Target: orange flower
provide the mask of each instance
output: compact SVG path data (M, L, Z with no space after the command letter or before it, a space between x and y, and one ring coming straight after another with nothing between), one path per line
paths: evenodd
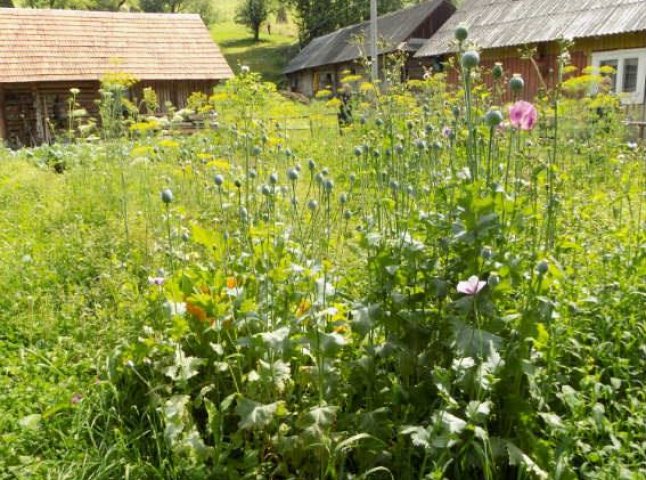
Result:
M186 305L187 312L189 313L194 317L203 322L207 320L207 314L205 310L200 307L189 302L187 302Z
M226 281L226 285L228 289L232 289L236 288L237 284L235 277L228 277Z
M309 310L311 306L311 304L308 300L304 299L302 299L297 309L296 314L297 316L301 316Z
M336 333L343 334L348 333L348 327L349 326L341 324L343 325L339 325L332 330Z

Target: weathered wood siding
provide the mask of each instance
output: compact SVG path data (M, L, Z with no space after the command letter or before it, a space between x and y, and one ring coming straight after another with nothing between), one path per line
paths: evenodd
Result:
M99 81L87 81L73 82L14 83L0 84L0 138L13 147L32 146L52 141L57 132L63 131L67 128L70 92L70 88L78 88L80 92L76 99L81 108L85 109L90 117L98 118ZM177 108L183 108L193 92L211 93L217 81L142 81L131 88L129 95L131 100L137 104L143 99L143 88L150 87L154 89L158 97L161 112L165 111L165 102L170 102Z
M490 70L496 62L501 62L506 73L510 76L515 73L522 75L525 82L525 89L521 94L522 98L531 99L538 93L541 87L541 83L535 68L530 61L521 58L521 47L516 47L484 50L481 55L481 64L485 71ZM571 51L571 63L581 71L590 64L592 52L606 51L646 47L646 35L641 32L596 38L582 39L576 41ZM535 57L541 74L548 88L555 85L557 73L557 59L559 48L557 41L537 45L537 53ZM449 83L456 84L460 80L456 69L451 69L447 72ZM431 58L424 58L422 64L426 67L431 67ZM415 78L420 78L424 70L417 70L413 73ZM491 76L485 75L484 79L491 86Z
M0 116L4 125L3 139L12 147L31 146L51 141L55 130L66 128L68 116L68 102L71 88L76 88L80 90L77 100L81 107L86 109L89 115L96 116L97 108L95 101L98 95L99 82L50 82L48 83L32 83L4 84L0 87L4 93L4 101L0 110Z
M156 92L161 110L165 112L165 105L169 102L174 106L178 108L182 108L186 106L188 98L195 92L201 92L209 95L213 93L213 88L217 85L218 81L141 81L131 88L131 98L136 101L140 101L143 97L143 88L151 88Z
M433 11L432 15L428 16L424 22L411 34L409 38L419 38L428 39L448 20L455 11L455 7L447 3L443 3Z

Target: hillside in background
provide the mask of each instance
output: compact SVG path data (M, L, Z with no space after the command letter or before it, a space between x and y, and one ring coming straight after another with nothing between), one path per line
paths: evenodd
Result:
M215 17L216 21L211 26L211 31L213 38L219 45L234 71L238 72L240 65L248 65L252 70L262 73L264 80L280 83L285 80L281 72L287 63L298 50L298 40L297 29L293 23L281 24L276 22L275 15L270 15L271 34L269 34L266 25L261 28L260 42L254 42L252 33L244 26L235 23L235 11L241 0L214 0L216 13Z

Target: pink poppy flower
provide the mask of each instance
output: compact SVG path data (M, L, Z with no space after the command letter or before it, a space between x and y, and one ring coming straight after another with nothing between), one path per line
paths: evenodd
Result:
M458 283L457 287L457 291L466 295L473 296L477 295L486 285L488 283L485 281L480 281L477 276L472 276L466 281L462 281Z
M534 128L538 119L538 113L535 107L531 103L521 100L509 107L509 118L512 125L517 128L528 131Z

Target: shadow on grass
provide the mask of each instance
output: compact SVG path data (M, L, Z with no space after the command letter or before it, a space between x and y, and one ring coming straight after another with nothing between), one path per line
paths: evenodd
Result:
M271 40L261 39L256 41L251 37L247 38L236 39L226 40L222 40L218 43L222 46L226 48L255 48L263 46L265 44L272 44Z
M285 81L282 71L290 60L295 56L298 51L298 44L281 44L277 45L269 42L262 42L254 43L252 39L250 43L251 48L241 52L231 53L225 53L225 56L235 72L239 71L240 65L246 65L250 67L252 71L261 72L264 80L279 83ZM243 40L236 40L232 42L242 44ZM229 47L232 45L221 42L223 46Z

